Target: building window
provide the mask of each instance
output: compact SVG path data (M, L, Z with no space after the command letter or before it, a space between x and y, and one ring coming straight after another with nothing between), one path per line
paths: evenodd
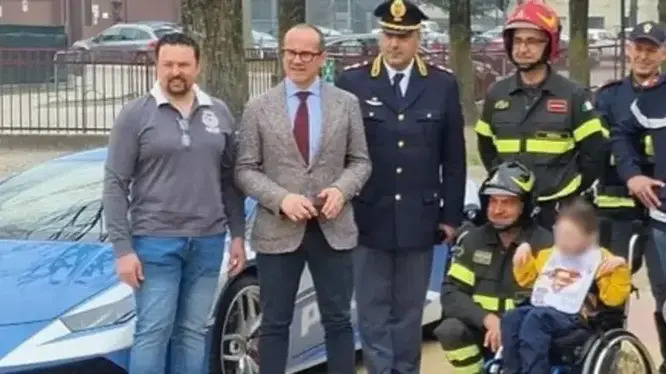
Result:
M594 17L589 17L588 20L588 28L595 29L604 29L604 17L601 17L598 16Z

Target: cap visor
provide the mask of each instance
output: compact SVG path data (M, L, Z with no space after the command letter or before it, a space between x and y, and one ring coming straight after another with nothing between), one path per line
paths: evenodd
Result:
M527 22L523 22L519 21L520 22L515 22L510 24L505 27L505 31L507 29L535 29L539 30L541 29L537 26L531 23Z
M384 34L395 35L405 35L409 34L415 30L396 29L384 26L383 28L382 26L382 31Z
M511 192L508 191L504 189L494 187L485 188L482 192L483 195L492 195L511 196L518 196L518 194Z
M629 38L632 41L642 41L640 40L652 42L657 45L657 46L662 45L663 42L659 40L655 37L651 35L640 35Z

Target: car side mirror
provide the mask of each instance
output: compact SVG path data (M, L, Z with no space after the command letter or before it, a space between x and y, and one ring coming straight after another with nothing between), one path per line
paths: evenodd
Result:
M99 43L101 40L101 36L98 35L98 36L93 37L91 41L94 43Z

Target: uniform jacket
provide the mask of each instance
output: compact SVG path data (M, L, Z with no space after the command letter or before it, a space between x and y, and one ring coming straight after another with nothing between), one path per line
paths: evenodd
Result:
M484 317L490 312L502 314L530 296L530 290L517 284L512 272L512 260L517 246L524 242L529 243L532 248L544 248L552 245L552 235L548 230L536 225L526 226L508 249L504 248L494 228L488 223L461 234L453 250L454 256L443 284L441 295L442 310L446 318L456 318L471 326L482 328Z
M616 160L618 173L625 182L635 176L644 174L641 168L641 148L636 146L636 139L640 139L647 135L651 137L654 150L653 178L666 182L666 152L662 151L666 149L666 107L665 103L666 93L666 74L662 74L654 85L645 89L637 99L633 101L630 107L632 116L612 128L612 149L613 155ZM660 223L666 230L666 188L662 188L657 193L663 203L659 210L651 211L650 215L652 219Z
M243 114L235 173L238 186L248 195L256 199L259 205L252 233L251 244L256 251L267 253L277 253L295 251L302 242L306 226L305 222L293 222L280 214L282 200L289 193L308 195L332 186L340 189L348 202L358 192L367 180L371 170L358 101L354 96L329 84L322 83L322 136L320 149L309 166L303 159L297 147L287 109L284 83L280 83L265 93L249 101ZM324 235L333 249L350 249L357 245L357 230L351 205L347 203L338 216L333 220L318 219Z
M621 216L626 219L639 218L642 214L642 206L631 197L624 181L617 173L615 159L611 154L609 148L605 160L605 168L600 176L595 200L595 204L606 213ZM631 76L622 79L610 81L597 90L595 106L609 132L613 126L617 126L620 122L631 117L630 105L637 96L641 94L642 89L635 84ZM651 139L648 135L642 138L637 137L634 141L635 149L641 149L641 163L644 171L650 170Z
M586 91L580 86L551 70L544 83L536 89L526 88L520 81L519 75L515 74L498 82L491 87L484 104L482 115L476 126L480 156L486 169L490 169L507 160L518 160L532 170L536 176L535 188L539 201L554 201L577 193L590 187L597 178L603 167L603 159L607 136Z
M466 167L462 115L458 88L455 77L444 68L426 64L417 57L410 76L407 91L401 105L395 95L380 55L373 61L350 67L339 76L336 85L359 97L370 157L373 163L373 170L368 182L354 201L354 208L360 236L360 243L368 247L394 250L431 249L437 238L437 223L446 223L456 227L461 222L466 178Z
M629 296L631 289L631 275L627 266L623 265L616 268L610 272L606 273L601 273L597 272L595 276L595 282L596 287L592 287L596 297L600 301L606 306L614 307L622 305ZM513 271L517 282L521 287L526 287L531 288L539 275L546 265L553 251L552 247L538 251L537 255L528 257L528 260L521 266L515 267ZM602 248L602 261L614 256L607 249Z

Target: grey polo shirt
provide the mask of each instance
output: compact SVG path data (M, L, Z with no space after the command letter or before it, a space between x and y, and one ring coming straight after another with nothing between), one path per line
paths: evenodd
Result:
M132 101L124 106L118 115L111 131L106 164L103 196L104 212L110 240L117 256L132 252L132 236L196 237L223 233L228 227L233 237L242 237L244 233L244 197L233 183L233 170L236 148L233 119L226 105L221 101L211 97L195 86L196 100L195 105L188 118L183 118L178 110L170 104L157 83L150 94Z

